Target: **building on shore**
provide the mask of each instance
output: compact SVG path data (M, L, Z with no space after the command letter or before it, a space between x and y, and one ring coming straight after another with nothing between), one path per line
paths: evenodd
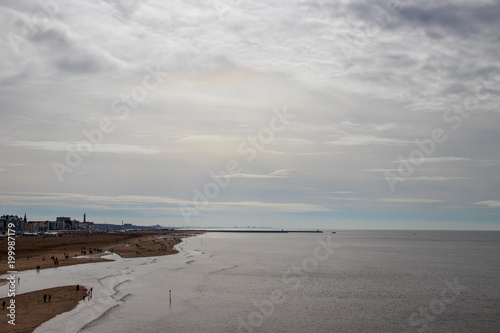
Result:
M80 231L88 232L92 232L94 229L94 222L81 222L75 219L71 219L71 217L56 217L55 221L46 220L44 221L24 221L23 228L23 232L29 234L37 234L44 233ZM0 223L0 230L2 225Z
M24 219L16 215L4 215L0 217L0 230L4 233L8 232L8 229L15 230L16 235L17 234L23 234L25 230L27 220L25 214ZM9 228L9 224L14 224L15 228Z
M28 221L25 213L24 218L22 218L16 215L4 215L0 217L0 235L5 236L8 232L10 222L16 227L10 229L15 231L16 235L40 235L77 232L85 233L100 232L130 232L142 230L165 230L165 228L160 226L139 226L128 223L122 223L122 225L105 223L96 223L88 221L85 213L83 216L83 222L65 216L57 217L55 221L46 220L44 221Z

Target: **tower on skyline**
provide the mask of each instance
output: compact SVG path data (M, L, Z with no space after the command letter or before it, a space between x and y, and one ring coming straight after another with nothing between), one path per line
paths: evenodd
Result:
M84 217L83 222L86 223L86 213L84 213Z

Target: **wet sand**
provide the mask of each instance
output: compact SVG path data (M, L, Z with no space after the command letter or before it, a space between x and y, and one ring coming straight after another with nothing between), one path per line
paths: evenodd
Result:
M38 266L43 269L94 262L109 261L100 257L107 251L114 252L125 258L157 256L178 253L173 247L186 237L196 234L192 232L163 231L159 232L107 233L78 234L57 236L29 236L16 238L16 263L15 270L19 271L34 269ZM85 294L82 286L78 293L75 286L67 286L40 290L24 294L16 295L16 326L8 325L7 309L1 311L0 332L31 332L44 322L75 307ZM0 242L0 275L7 273L7 241L3 238ZM44 294L51 295L51 303L43 303ZM10 298L2 298L0 302L0 310L4 299L9 306ZM5 284L6 280L0 280L0 285Z

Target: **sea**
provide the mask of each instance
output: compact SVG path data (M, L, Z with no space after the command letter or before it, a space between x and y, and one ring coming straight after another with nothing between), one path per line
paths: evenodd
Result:
M20 288L35 289L78 283L93 288L92 299L81 302L74 310L60 315L38 327L34 332L191 332L385 332L500 332L500 232L472 231L356 231L340 230L335 233L243 233L211 232L187 238L177 246L179 254L157 257L124 259L110 254L116 261L62 267L47 270L22 272Z

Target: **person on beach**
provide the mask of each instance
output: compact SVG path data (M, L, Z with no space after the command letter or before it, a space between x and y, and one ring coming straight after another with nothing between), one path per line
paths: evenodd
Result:
M46 303L47 296L45 293L43 299L44 297L44 303Z
M2 304L3 308L4 310L6 305L5 299Z
M76 289L78 292L79 290L79 284L77 284Z
M49 295L48 298L48 302L51 303L51 295Z

